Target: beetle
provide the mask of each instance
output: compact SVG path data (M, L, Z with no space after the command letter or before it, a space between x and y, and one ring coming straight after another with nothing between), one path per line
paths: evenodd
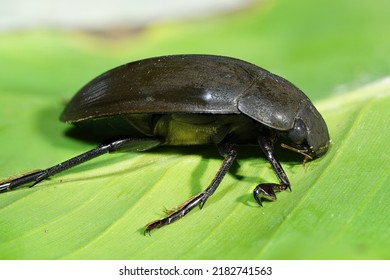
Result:
M202 207L210 196L214 193L237 156L239 145L259 145L279 179L280 183L264 183L257 185L253 191L254 198L260 206L264 198L276 200L275 191L291 190L289 180L281 165L275 156L274 147L276 139L285 139L290 143L283 146L305 155L304 161L320 157L327 152L330 141L328 130L325 121L306 95L299 89L287 80L253 64L235 58L211 55L172 55L145 59L122 65L100 75L82 87L67 105L60 117L61 121L72 124L78 129L88 133L95 133L100 139L102 144L82 154L47 169L35 171L0 183L0 191L10 190L27 183L34 185L55 174L101 155L117 151L144 151L159 146L194 145L215 144L224 159L214 178L205 190L195 195L162 218L145 225L145 234L156 228L167 225L184 216L197 206Z

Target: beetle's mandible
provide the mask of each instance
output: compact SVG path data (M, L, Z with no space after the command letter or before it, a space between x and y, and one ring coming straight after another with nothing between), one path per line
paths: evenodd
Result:
M224 158L223 163L208 187L202 192L192 197L164 218L151 222L146 226L145 233L171 223L185 215L197 206L202 207L210 196L214 193L237 156L237 150L240 145L258 144L279 178L280 183L264 183L256 186L253 193L256 201L261 205L261 198L265 197L275 200L275 191L290 189L290 183L281 165L274 155L274 143L280 137L289 143L283 146L305 155L304 161L325 155L330 143L328 129L322 117L305 94L290 82L255 65L244 61L228 57L208 55L173 55L135 61L113 69L95 78L81 89L68 104L60 117L61 121L73 124L76 128L95 135L100 139L102 144L87 152L44 170L36 171L6 180L0 183L0 191L10 190L27 183L34 185L55 174L103 154L118 151L141 151L164 145L192 145L215 144Z

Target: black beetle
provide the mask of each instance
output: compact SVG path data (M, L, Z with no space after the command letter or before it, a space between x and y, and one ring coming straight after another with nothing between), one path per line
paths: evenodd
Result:
M290 183L280 164L274 155L274 143L278 137L284 137L291 145L283 145L305 156L304 162L308 159L319 157L326 153L330 142L327 127L322 117L303 92L286 80L259 67L244 61L227 57L207 55L174 55L147 59L129 63L111 70L99 76L87 84L74 96L60 117L61 121L69 123L89 133L97 133L103 143L92 150L44 170L40 170L5 181L0 184L0 190L8 190L30 182L34 185L55 174L103 154L116 151L139 151L146 150L162 145L191 145L216 144L225 158L213 181L204 191L194 196L163 218L146 225L145 233L168 224L182 217L197 206L202 207L218 187L237 155L237 145L258 144L261 148L280 180L280 184L272 183L259 184L254 190L254 198L261 205L261 195L275 200L275 191L290 189Z

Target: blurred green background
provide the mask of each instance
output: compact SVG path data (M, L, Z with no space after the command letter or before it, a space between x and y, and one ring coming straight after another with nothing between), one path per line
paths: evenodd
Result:
M68 126L59 122L58 117L66 103L78 89L95 76L113 67L131 61L153 56L184 53L201 53L225 55L249 61L286 78L301 88L318 106L328 124L333 142L330 152L323 158L309 163L305 171L298 161L283 163L292 184L293 192L279 193L278 201L259 208L252 199L252 189L260 182L277 180L258 149L244 151L245 157L239 160L238 176L228 175L213 198L209 199L201 211L195 210L184 219L153 233L151 238L143 236L142 231L145 224L162 216L163 207L172 208L207 186L222 162L214 148L172 148L140 154L117 154L103 157L54 177L34 188L23 188L0 195L0 259L326 259L386 259L390 258L389 187L390 155L385 148L389 139L389 105L390 39L388 35L390 2L382 0L366 1L311 1L307 0L285 1L268 0L263 1L237 1L235 5L222 4L213 8L208 7L179 9L179 1L169 1L164 9L155 2L157 14L134 21L125 21L127 9L140 16L145 8L130 1L129 7L113 7L111 12L120 11L117 21L103 20L103 15L88 16L88 7L73 1L64 6L36 8L42 16L13 26L5 15L11 11L15 13L28 10L3 5L0 24L0 145L0 178L39 168L45 168L93 147L64 136ZM65 14L72 5L79 5L78 14L80 18L94 18L99 24L83 24L70 16L69 24L53 21L56 13Z

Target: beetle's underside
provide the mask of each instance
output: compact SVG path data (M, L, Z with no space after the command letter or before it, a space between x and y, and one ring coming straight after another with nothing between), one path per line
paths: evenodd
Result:
M130 131L127 136L123 132L123 136L112 141L103 144L87 152L45 170L38 171L1 183L0 190L9 190L28 183L36 184L53 175L103 154L118 151L143 151L162 145L191 145L216 144L224 160L216 175L209 186L202 192L194 196L177 208L166 217L150 223L146 226L145 233L149 233L153 229L169 224L185 215L197 206L202 207L206 201L215 191L237 156L237 144L252 144L257 141L265 155L270 162L279 178L280 184L271 183L258 185L254 190L254 197L261 206L261 195L272 199L276 199L275 192L290 188L290 184L280 164L276 159L273 152L273 145L277 135L246 116L226 115L180 114L157 115L128 115L118 118L117 127L112 126L112 122L107 123L104 119L94 121L95 127L90 123L87 127L94 130L110 124L113 132L117 129L123 130L124 126ZM79 123L79 129L85 132L84 123Z
M76 122L70 132L75 138L88 138L100 143L107 139L133 137L143 138L148 137L161 139L162 145L176 146L183 145L194 145L217 144L228 141L237 144L256 144L259 132L263 130L264 126L250 118L242 114L180 114L127 114Z

